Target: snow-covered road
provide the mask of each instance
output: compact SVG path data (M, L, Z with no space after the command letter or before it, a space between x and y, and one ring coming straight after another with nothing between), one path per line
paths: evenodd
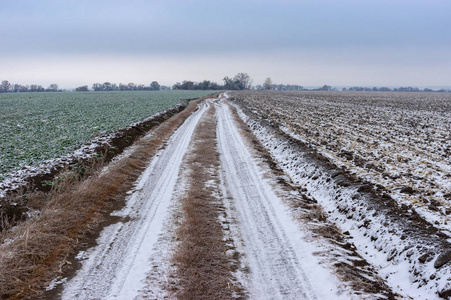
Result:
M246 145L235 124L228 105L220 101L216 106L217 112L217 126L218 145L227 193L231 196L233 205L231 220L236 220L241 233L245 263L250 271L248 283L250 296L254 299L340 299L337 285L337 279L332 276L330 271L319 266L318 258L312 255L312 246L305 242L302 233L283 203L265 179L255 160Z
M331 271L320 264L320 259L312 253L319 249L305 241L306 233L301 230L299 225L267 179L258 165L258 159L248 147L235 122L225 96L219 101L213 101L216 109L218 151L221 167L222 188L224 192L222 201L228 209L225 221L235 228L230 236L234 240L240 255L241 271L235 275L245 289L245 294L254 299L348 299L339 287L340 283ZM151 262L170 252L171 246L160 244L159 236L170 230L165 225L171 217L171 205L178 201L177 190L177 180L184 181L180 177L187 172L180 172L184 157L190 151L190 143L197 125L207 109L207 105L201 104L200 108L188 118L151 162L138 181L136 188L127 201L126 207L113 214L123 218L122 221L105 228L97 241L98 245L77 256L83 265L74 277L65 284L62 299L141 299L151 294L159 299L158 293L148 291L166 288L153 286L149 276L153 268L154 276L165 276ZM169 292L164 295L171 297Z
M105 228L98 241L98 245L85 253L81 258L85 258L82 268L77 272L76 276L65 285L62 299L131 299L140 298L141 290L145 288L146 275L151 268L149 261L155 254L153 249L160 233L164 230L163 226L173 194L174 188L178 177L179 169L195 128L206 109L207 105L202 105L199 110L192 114L175 133L164 148L153 160L141 176L136 191L127 202L127 206L116 215L129 218L129 221L118 223Z

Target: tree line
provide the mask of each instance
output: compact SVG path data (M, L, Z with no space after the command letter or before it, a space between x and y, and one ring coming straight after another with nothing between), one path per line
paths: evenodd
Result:
M100 83L95 83L90 87L86 85L75 88L75 91L81 92L92 91L140 91L177 90L243 90L247 89L262 90L289 91L336 91L337 89L328 85L324 85L316 89L305 89L302 85L282 84L277 84L273 83L270 77L266 78L264 82L260 85L253 86L251 77L246 73L239 73L232 77L224 76L222 85L209 80L204 80L200 82L190 81L186 80L182 82L175 83L172 87L159 84L157 81L152 81L149 85L137 84L131 82L127 84L117 84L108 82ZM65 90L59 89L58 84L52 84L45 88L43 86L35 84L30 85L12 84L7 80L3 80L0 86L0 93L15 92L59 92ZM342 88L342 91L373 91L396 92L451 92L451 90L440 89L438 90L433 90L429 88L420 89L416 87L401 87L397 88L379 87L357 87Z
M172 89L179 90L238 90L251 89L252 85L252 80L250 76L246 73L238 73L232 78L225 76L223 80L225 84L219 85L218 83L207 80L201 81L203 82L183 81L182 83L178 82L173 85Z
M318 88L314 89L306 89L302 86L298 85L294 85L274 84L269 76L262 85L258 85L252 88L258 90L265 90L288 91L337 91L337 89L333 87L328 85L324 85ZM342 88L342 91L373 91L396 92L451 92L451 90L447 90L443 89L434 90L429 88L420 89L416 87L400 87L396 88L380 87L351 87L347 88Z
M169 87L160 85L157 81L152 81L149 85L137 84L131 82L127 84L118 83L118 85L114 83L106 82L102 84L100 83L94 83L92 86L92 91L152 91L165 90L170 89ZM75 89L77 91L85 91L89 90L87 86L83 86Z
M261 90L267 90L286 91L301 91L305 90L303 86L298 85L284 84L274 84L269 76L264 82L262 85L257 85L252 89Z
M118 84L109 82L99 83L95 83L90 87L87 85L80 86L75 88L76 92L97 91L149 91L168 90L172 89L177 90L239 90L252 88L252 80L247 73L239 73L232 78L224 77L224 84L222 85L209 80L205 80L198 82L190 81L186 80L181 83L179 82L175 83L172 87L161 85L156 81L152 81L149 85L130 83L126 84L120 83ZM57 84L52 84L47 88L45 88L40 85L29 85L11 84L5 79L0 86L0 92L49 92L64 91L59 89Z
M0 93L15 92L54 92L63 91L61 90L60 90L57 84L50 84L49 87L45 88L41 85L35 84L27 85L15 84L11 84L8 80L4 80L1 82L0 89Z
M208 81L210 80L205 80L199 83L191 81L186 81L186 80L182 82L183 83L178 82L172 86L172 89L177 90L224 90L223 86L220 85L214 82Z
M443 89L434 90L429 88L420 89L416 87L412 87L407 87L392 88L384 87L371 87L373 88L367 87L357 87L343 88L342 91L377 91L396 92L451 92L451 90L447 90Z

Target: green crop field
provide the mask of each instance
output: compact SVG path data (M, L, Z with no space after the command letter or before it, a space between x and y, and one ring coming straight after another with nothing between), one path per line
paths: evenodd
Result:
M137 91L135 92L96 92L32 93L15 93L0 94L0 180L4 179L8 172L20 169L24 166L35 166L45 160L55 158L69 153L95 136L107 132L121 128L149 117L169 107L179 103L180 99L184 99L200 97L212 93L210 91Z

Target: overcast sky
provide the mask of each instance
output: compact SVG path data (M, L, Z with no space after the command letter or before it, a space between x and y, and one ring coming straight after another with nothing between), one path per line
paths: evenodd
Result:
M99 82L126 83L130 82L148 84L154 80L166 85L185 80L199 81L207 79L221 83L224 76L233 76L239 72L247 72L253 79L255 84L261 84L268 75L276 83L297 84L307 86L329 85L336 86L362 85L367 86L451 86L451 0L297 0L239 0L130 0L126 1L66 0L0 0L0 80L8 80L13 83L29 84L36 83L45 87L54 82L67 89Z

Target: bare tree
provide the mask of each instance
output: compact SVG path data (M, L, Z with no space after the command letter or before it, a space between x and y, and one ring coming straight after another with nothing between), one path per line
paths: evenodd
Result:
M21 85L16 83L17 84L13 84L12 87L12 91L15 92L19 92L21 89Z
M250 89L250 88L252 84L252 80L248 74L246 73L239 73L233 78L234 82L238 85L239 89Z
M59 88L58 85L59 84L51 84L47 89L47 91L50 91L57 92Z
M267 90L271 90L272 88L272 81L270 77L266 78L266 79L263 84L264 89Z
M122 91L128 90L128 86L124 84L120 83L119 84L119 90Z
M94 83L92 86L92 90L95 91L101 91L103 87L102 84L98 83Z
M136 84L132 82L130 82L126 85L128 86L128 90L136 90L137 88Z
M112 89L112 84L110 82L107 82L103 83L103 90L107 91L111 91Z
M8 80L3 80L5 81L2 81L0 88L0 92L9 92L9 91L11 87L11 85Z
M332 89L332 87L327 85L322 86L319 90L326 91L331 91Z
M150 85L150 89L153 90L160 90L160 84L156 81L152 81L152 83Z

